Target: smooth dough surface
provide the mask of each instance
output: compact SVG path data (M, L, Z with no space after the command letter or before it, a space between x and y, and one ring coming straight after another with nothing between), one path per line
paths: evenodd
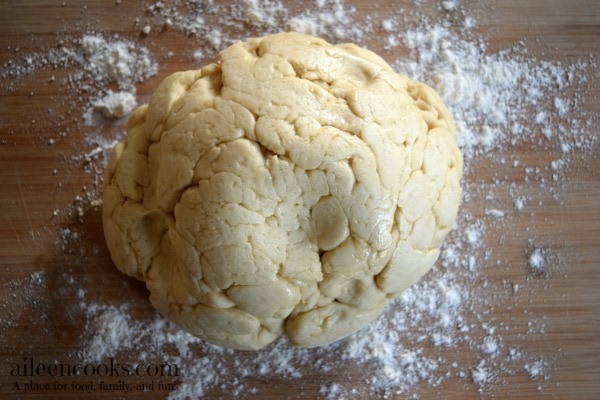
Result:
M159 85L149 103L138 108L129 118L126 140L114 147L104 178L103 227L112 258L120 271L145 281L154 307L182 328L211 343L239 349L260 349L284 333L294 346L313 347L336 341L363 327L379 315L386 303L418 280L434 265L441 243L455 221L461 195L462 158L456 143L454 122L434 90L397 73L376 54L351 44L331 45L321 39L296 33L284 33L242 41L220 52L218 62L198 70L173 73Z

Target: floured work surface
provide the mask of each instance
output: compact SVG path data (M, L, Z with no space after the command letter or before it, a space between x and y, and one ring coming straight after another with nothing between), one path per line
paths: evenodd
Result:
M448 398L593 398L600 388L598 321L599 195L597 58L600 11L595 1L557 2L552 5L509 3L491 8L464 1L409 1L398 4L336 1L327 4L247 1L237 7L222 3L137 1L80 3L32 1L17 5L2 3L0 127L2 226L0 305L0 337L3 344L0 371L2 397L80 398L91 393L98 398L181 398L190 397L221 398L427 398L442 395ZM334 43L354 42L381 54L397 71L434 86L453 113L465 159L464 199L456 228L451 232L434 270L390 306L374 324L341 342L314 350L291 349L283 339L257 353L228 351L205 344L175 329L153 311L143 284L121 275L112 264L103 239L100 214L101 175L111 146L123 137L127 115L135 105L144 103L160 81L173 71L202 67L233 40L290 29L321 36Z

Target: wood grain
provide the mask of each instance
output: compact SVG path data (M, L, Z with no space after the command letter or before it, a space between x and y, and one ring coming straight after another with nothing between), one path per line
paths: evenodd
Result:
M76 198L97 185L90 165L81 160L81 154L94 148L86 139L101 136L109 139L121 136L125 121L105 125L83 126L80 112L85 103L59 82L71 72L47 68L13 81L4 79L0 108L0 273L4 276L0 284L0 398L19 398L12 389L11 365L30 355L43 360L75 360L86 319L78 305L79 288L85 288L86 301L111 304L128 303L131 313L138 318L150 318L154 315L142 283L123 277L113 266L103 241L100 212L96 208L79 217ZM486 294L491 299L472 315L484 313L491 307L496 322L506 327L503 345L522 348L552 362L554 368L548 381L532 380L526 373L499 375L500 384L482 392L469 379L449 378L438 386L419 384L413 393L421 398L474 399L478 398L561 399L596 399L600 392L600 192L600 159L597 144L591 157L574 149L573 163L555 191L542 191L518 169L504 167L499 161L503 157L516 157L527 166L543 166L557 158L558 151L547 145L540 152L524 145L495 152L493 159L476 159L466 184L478 186L478 193L490 193L504 210L513 210L506 188L495 184L498 173L511 182L511 190L532 195L524 210L506 215L511 224L490 231L511 230L516 235L490 235L483 238L496 257L481 267L484 274L469 284L476 290L502 287L505 281L518 284L528 289L512 299L494 291ZM161 72L136 87L142 102L168 73L190 67L190 54L196 43L175 31L140 37L140 28L131 21L152 1L124 1L117 8L114 1L95 0L83 3L72 1L0 1L0 65L6 66L10 60L57 45L56 37L90 31L113 33L138 40L159 56L173 49L174 58L159 57ZM555 62L568 63L600 56L600 2L593 0L562 0L532 1L504 0L486 4L467 0L459 4L477 16L476 32L488 38L491 52L524 42L531 56ZM247 393L247 398L318 398L321 386L330 381L355 385L369 373L360 366L349 364L346 370L324 374L308 373L300 380L277 377L250 377L247 386L257 388L256 394ZM347 1L356 7L359 17L369 15L381 21L393 9L415 10L413 2ZM533 276L526 268L529 239L547 248L553 262L543 276ZM591 70L581 109L596 115L600 112L598 72ZM385 50L376 37L366 43L390 62L404 54L404 49ZM462 362L476 364L478 354L471 349L459 347L446 351ZM81 393L45 391L44 395L33 393L20 398L81 398ZM436 4L426 4L419 11L431 18L447 18ZM484 219L485 204L474 201L464 205L470 214ZM232 394L215 387L208 390L203 398L230 398ZM127 396L133 398L164 398L168 392L155 391ZM533 315L543 322L543 333L527 325ZM366 385L359 390L359 398L378 398ZM37 285L31 275L43 270L45 283ZM77 238L61 240L66 229L78 232ZM106 391L95 398L119 398L119 393ZM425 346L425 353L434 356L439 349ZM534 231L534 237L516 233ZM125 354L135 361L136 354ZM164 355L153 355L158 361Z

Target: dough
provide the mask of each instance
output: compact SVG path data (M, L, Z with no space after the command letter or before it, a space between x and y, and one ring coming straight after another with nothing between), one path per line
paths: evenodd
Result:
M462 158L455 141L455 124L434 90L395 72L378 55L351 44L331 45L321 39L296 33L282 33L240 42L220 52L218 62L198 70L173 73L158 86L149 103L136 109L129 118L126 141L115 145L104 176L103 227L110 252L118 270L145 281L154 307L180 327L209 342L238 349L260 349L284 333L293 345L305 347L321 346L347 336L376 318L389 300L396 297L428 271L438 257L440 245L455 221L461 195Z

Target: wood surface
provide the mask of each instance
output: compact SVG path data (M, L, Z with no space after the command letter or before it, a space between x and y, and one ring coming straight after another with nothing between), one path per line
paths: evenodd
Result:
M95 174L79 156L94 148L85 139L100 134L110 139L121 135L126 121L83 127L80 120L82 103L64 87L46 84L52 75L64 78L65 71L48 68L26 77L10 91L1 91L0 106L0 339L0 398L81 398L83 394L66 392L20 395L11 390L10 366L24 357L67 361L78 348L86 317L78 307L78 289L84 288L87 300L111 304L128 303L132 314L141 319L154 315L142 283L123 277L114 267L104 244L99 208L78 217L75 198L94 186ZM600 397L600 173L600 160L596 144L594 157L573 155L574 161L555 191L540 191L537 183L528 182L520 170L503 167L499 159L513 155L533 166L543 166L557 157L555 152L522 145L495 153L495 159L476 158L467 185L478 185L497 199L502 210L511 210L505 187L495 184L498 173L511 182L513 189L533 195L524 212L511 214L510 225L500 229L515 231L515 235L485 236L485 242L497 256L482 268L486 281L500 286L504 280L520 283L525 290L516 301L499 298L494 317L507 326L526 326L532 313L543 318L544 333L525 334L526 328L509 330L503 342L542 355L554 365L547 382L533 381L525 372L504 377L503 384L482 392L468 379L448 379L435 388L425 383L415 386L413 394L423 399L442 398L452 399L503 398L536 399L596 399ZM130 18L151 2L125 0L116 8L113 1L4 1L0 2L0 66L21 54L33 53L56 41L56 32L75 35L88 30L113 33L139 40L157 56L173 49L175 56L169 59L157 57L161 66L158 75L136 86L142 102L168 73L189 68L191 50L197 43L180 33L169 31L143 38ZM476 14L476 31L487 36L491 51L508 48L523 40L531 56L564 63L600 55L600 1L594 0L502 1L491 4L461 0L459 4ZM249 385L258 389L255 398L317 398L323 382L360 382L368 372L349 364L348 370L308 375L299 380L271 377L249 378ZM521 233L534 227L534 240L548 248L555 262L544 277L532 277L526 269L527 242ZM361 14L383 19L387 11L401 6L408 10L417 7L411 2L350 2ZM600 111L598 73L592 70L582 109L597 116ZM402 54L383 49L376 38L367 45L391 62ZM484 205L473 201L462 206L474 215L482 215ZM213 387L204 398L233 398L232 394ZM58 237L65 228L78 232L78 239L66 242ZM474 351L456 350L456 360L477 359ZM30 276L44 270L44 284L37 288ZM137 393L136 398L163 398L166 392ZM433 4L424 11L433 18L444 14ZM119 398L119 392L105 392L95 398ZM363 398L377 398L365 385ZM47 145L50 138L57 138L54 145ZM124 354L134 360L137 354ZM598 125L591 127L598 135ZM411 398L410 393L397 398Z

